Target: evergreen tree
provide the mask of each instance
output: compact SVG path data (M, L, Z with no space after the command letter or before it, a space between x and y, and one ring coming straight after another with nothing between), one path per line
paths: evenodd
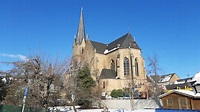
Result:
M2 77L0 77L0 102L3 101L6 95L6 84L2 79Z

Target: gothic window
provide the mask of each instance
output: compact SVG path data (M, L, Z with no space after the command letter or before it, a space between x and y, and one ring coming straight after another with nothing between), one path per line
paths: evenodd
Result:
M135 58L135 75L138 76L139 76L139 73L138 62L137 58Z
M115 64L114 60L111 60L110 69L115 70Z
M129 60L126 56L124 59L124 75L129 75Z

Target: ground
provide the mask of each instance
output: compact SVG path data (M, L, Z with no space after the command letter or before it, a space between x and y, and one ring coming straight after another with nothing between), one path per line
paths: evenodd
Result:
M169 110L155 109L140 109L131 111L131 110L116 109L110 109L107 111L112 112L200 112L200 109L199 111L189 110ZM103 112L103 109L79 109L78 112ZM57 107L57 109L58 109L62 112L75 112L71 110L70 111L68 107L64 108L65 107Z

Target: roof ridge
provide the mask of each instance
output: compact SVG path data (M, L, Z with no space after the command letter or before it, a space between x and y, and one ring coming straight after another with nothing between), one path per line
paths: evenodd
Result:
M126 36L130 33L128 33L124 34L123 36L121 36L115 40L109 43L108 45L114 42L123 38L128 37ZM125 39L124 38L124 40L125 40Z
M95 41L91 40L89 41L94 42L102 44L107 45L107 44Z

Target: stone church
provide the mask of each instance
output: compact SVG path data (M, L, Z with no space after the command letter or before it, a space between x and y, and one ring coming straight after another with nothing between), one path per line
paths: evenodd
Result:
M93 41L86 37L84 23L83 10L81 10L80 17L77 34L74 41L73 48L73 54L72 59L77 61L77 62L79 66L82 62L88 65L91 71L91 75L94 80L98 80L101 89L102 95L109 95L113 89L121 89L128 88L132 87L139 92L144 93L145 93L147 89L146 82L146 74L144 60L141 53L141 49L133 38L131 34L127 33L107 44L99 42ZM134 87L130 85L133 83Z

